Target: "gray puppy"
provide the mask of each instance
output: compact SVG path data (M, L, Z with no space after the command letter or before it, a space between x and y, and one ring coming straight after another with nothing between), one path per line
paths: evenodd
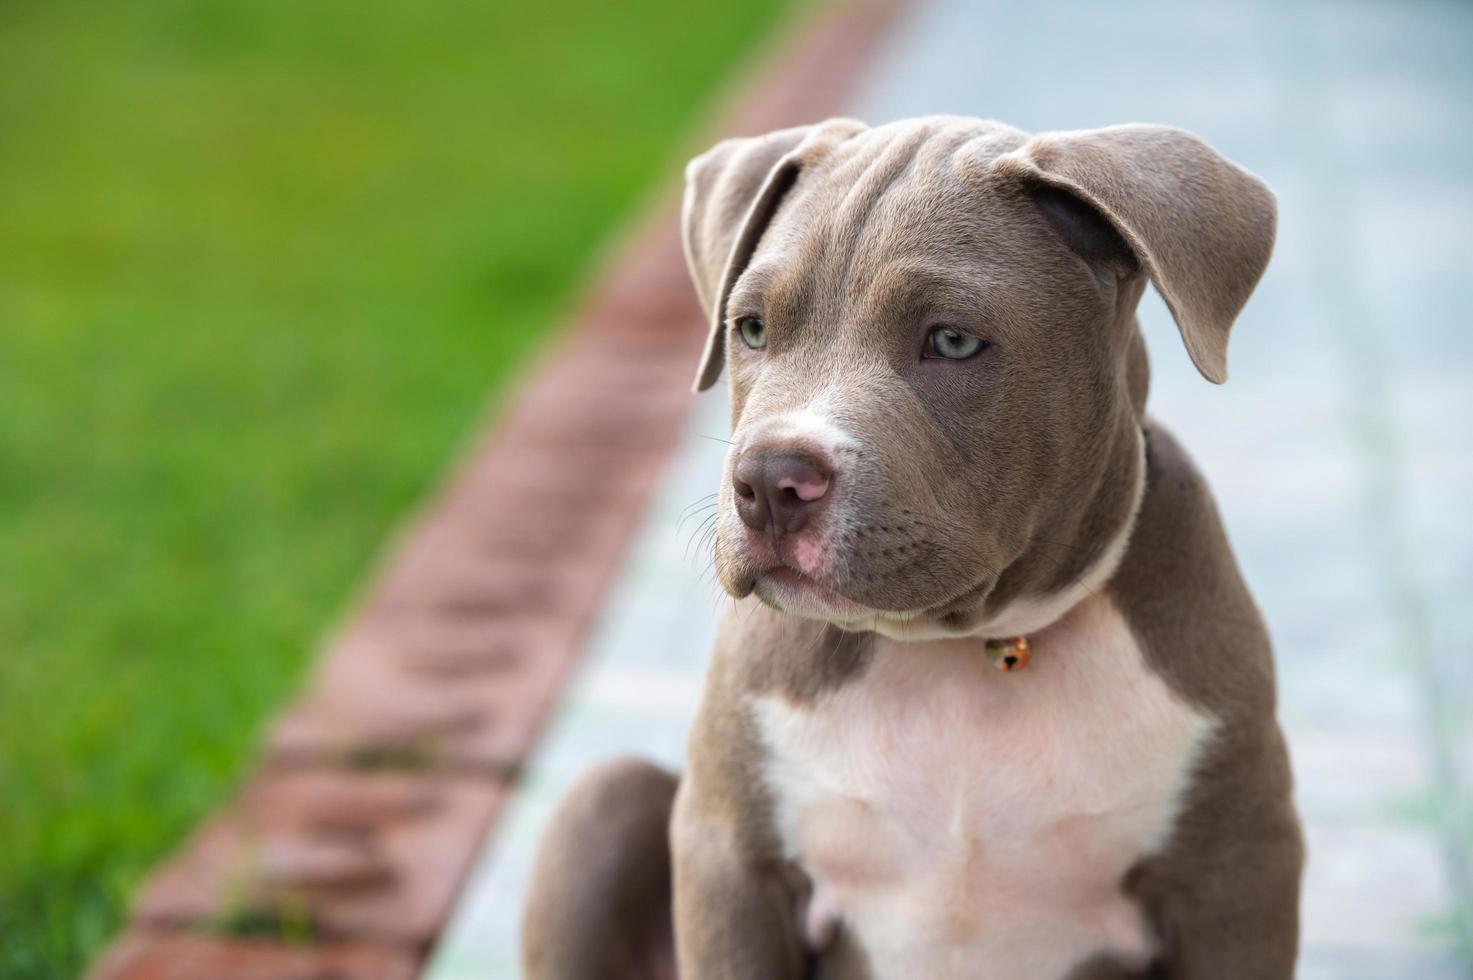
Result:
M1180 129L1138 125L1034 136L989 121L928 117L875 128L844 119L721 144L689 165L684 217L686 256L712 325L698 388L729 370L734 433L720 490L715 568L736 604L723 623L681 781L634 761L606 765L577 788L545 839L524 927L527 974L535 980L673 975L672 942L684 980L823 978L1291 978L1296 955L1302 851L1265 627L1240 577L1206 485L1181 447L1145 413L1149 369L1135 311L1148 279L1163 296L1202 375L1223 382L1229 329L1266 267L1275 234L1275 200L1262 183Z

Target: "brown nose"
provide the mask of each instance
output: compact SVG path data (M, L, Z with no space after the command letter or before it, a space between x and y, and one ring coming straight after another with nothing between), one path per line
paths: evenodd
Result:
M827 493L832 479L831 470L819 460L805 452L790 450L749 451L742 452L733 470L733 482L736 508L741 519L748 527L758 531L773 530L779 534L796 532L802 528Z

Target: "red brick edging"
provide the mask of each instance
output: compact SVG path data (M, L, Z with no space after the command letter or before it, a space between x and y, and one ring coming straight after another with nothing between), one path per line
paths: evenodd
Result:
M601 275L563 337L546 356L497 423L403 536L355 614L326 647L307 693L276 722L260 764L229 803L155 873L136 900L131 923L93 968L93 980L406 980L415 976L450 914L459 889L582 649L589 627L684 422L704 328L684 271L673 204L667 198L633 233ZM756 133L841 112L900 0L850 0L823 5L749 79L722 117L718 135Z

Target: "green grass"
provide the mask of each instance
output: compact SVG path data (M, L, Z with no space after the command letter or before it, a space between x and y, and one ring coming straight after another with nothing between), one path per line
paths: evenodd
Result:
M13 0L0 6L0 978L64 977L76 973L118 925L141 875L217 803L250 760L265 720L297 684L316 640L340 612L394 524L444 469L496 390L557 323L558 312L602 242L653 181L667 180L711 90L777 17L784 0L709 5L673 0L545 0L533 3L408 0Z

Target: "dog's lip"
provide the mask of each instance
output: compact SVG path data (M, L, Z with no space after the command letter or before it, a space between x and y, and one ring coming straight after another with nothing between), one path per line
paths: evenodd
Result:
M846 623L885 622L901 627L975 612L995 586L996 575L985 576L961 589L958 593L926 606L902 609L871 606L842 594L839 589L802 570L790 550L779 543L763 539L743 557L745 568L728 590L735 598L744 598L756 592L759 599L784 611L799 613L819 607L818 614L823 618ZM961 632L965 624L957 624L956 629Z
M810 573L804 571L790 555L782 550L777 560L758 571L759 576L776 577L780 580L831 593L837 595L837 590L827 585Z
M783 562L759 572L759 577L763 577L780 582L819 591L830 592L833 591L800 570Z
M773 549L777 552L774 560L758 564L747 576L745 594L750 594L764 580L787 590L819 600L834 610L856 620L874 618L902 624L940 616L961 608L970 609L976 605L978 592L984 595L991 589L990 583L967 587L962 593L929 606L911 609L890 609L871 606L850 598L831 585L803 570L785 550Z
M875 611L844 596L836 590L783 560L756 573L754 587L765 584L767 589L758 589L759 598L774 601L782 608L797 612L803 607L819 606L821 612L829 616L856 621L872 617Z

